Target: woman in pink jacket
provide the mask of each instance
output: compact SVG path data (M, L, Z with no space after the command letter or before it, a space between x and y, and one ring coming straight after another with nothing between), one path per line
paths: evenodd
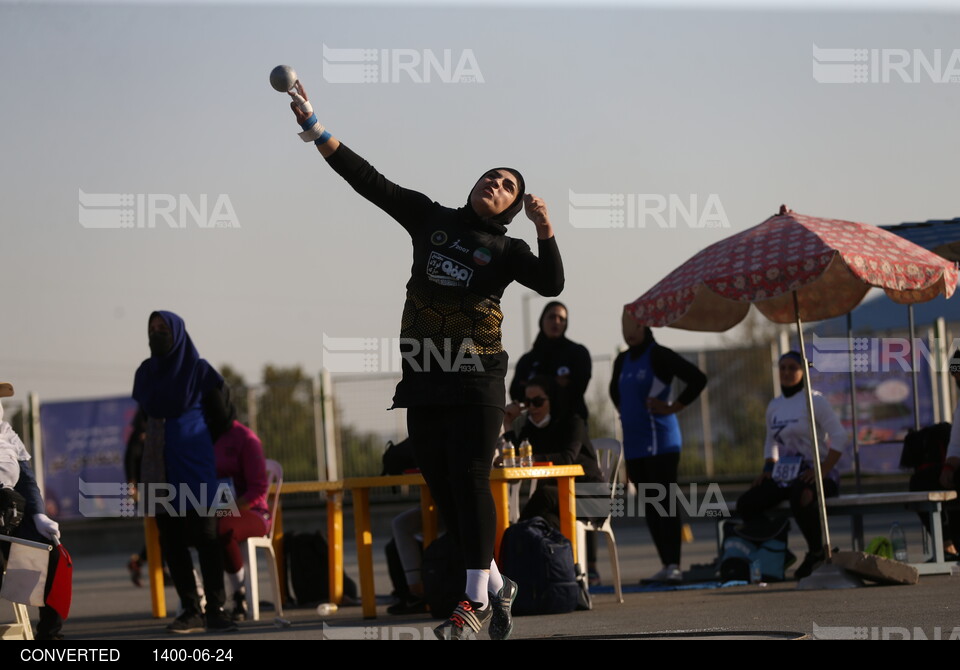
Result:
M234 421L232 427L218 439L214 446L217 476L221 480L232 480L239 515L222 516L218 521L218 534L224 553L224 570L233 590L234 607L233 614L235 620L244 620L246 616L244 577L244 562L239 542L251 537L261 537L269 533L271 520L267 503L268 481L262 443L255 433L241 423Z

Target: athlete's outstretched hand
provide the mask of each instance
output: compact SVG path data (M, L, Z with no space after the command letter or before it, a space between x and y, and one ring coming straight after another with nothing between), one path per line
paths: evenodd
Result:
M340 144L338 140L331 135L317 119L307 94L301 82L297 81L293 89L288 92L292 99L290 106L303 130L300 136L305 142L313 141L324 158L328 157L336 151Z
M550 222L546 206L543 200L538 197L528 193L524 197L524 202L525 212L528 218L535 224L537 231L537 235L539 239L548 239L553 236L552 226Z
M292 99L290 105L295 114L298 124L303 124L309 117L312 113L312 106L304 106L303 103L310 100L304 89L301 82L297 81L293 90L289 94Z

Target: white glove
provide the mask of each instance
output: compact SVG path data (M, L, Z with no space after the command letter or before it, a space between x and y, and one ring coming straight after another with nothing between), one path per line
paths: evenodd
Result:
M39 533L50 540L59 540L60 536L59 525L45 514L36 514L33 518L34 523Z

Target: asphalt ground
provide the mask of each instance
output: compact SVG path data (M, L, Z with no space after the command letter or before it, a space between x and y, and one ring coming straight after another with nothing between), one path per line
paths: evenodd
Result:
M960 576L922 576L917 585L798 590L796 581L718 587L652 591L638 583L661 568L642 518L615 519L625 603L618 603L610 586L611 572L604 540L599 540L598 560L603 584L593 592L593 609L560 615L516 617L512 640L653 640L942 639L960 639ZM391 586L382 549L388 538L388 522L402 507L387 505L373 507L378 619L363 619L359 604L344 604L334 613L321 617L315 607L285 607L282 621L266 603L260 621L241 622L237 632L172 635L164 629L176 612L177 598L172 586L165 589L169 615L165 620L152 618L148 589L132 585L125 563L142 542L135 525L99 537L93 529L64 527L64 544L69 547L75 535L73 605L64 629L65 641L55 644L60 650L115 650L121 662L210 662L228 654L236 661L265 650L289 660L315 652L302 645L264 648L258 642L333 640L434 640L432 629L441 622L426 615L389 616ZM683 570L711 563L717 555L715 520L691 519L692 541L683 545ZM912 561L919 558L922 545L920 525L913 513L866 517L866 538L886 534L893 520L905 525ZM285 515L286 530L312 530L324 527L321 511L305 510ZM14 643L1 652L29 661L31 654L52 654L51 642ZM351 515L347 509L345 537L345 572L357 582L356 560ZM841 519L830 519L833 542L842 549L850 549L850 525ZM802 558L805 547L798 530L791 531L790 548ZM262 600L272 600L265 572L261 572Z

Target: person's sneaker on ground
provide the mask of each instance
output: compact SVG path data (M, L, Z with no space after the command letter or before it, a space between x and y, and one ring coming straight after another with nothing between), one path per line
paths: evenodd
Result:
M393 615L417 614L426 613L428 609L427 603L419 597L413 594L408 594L397 602L391 605L387 609L387 613Z
M492 616L493 608L488 604L487 608L479 609L479 603L474 603L465 598L456 607L448 620L434 629L435 636L442 640L450 640L473 639Z
M803 561L794 573L794 577L799 580L809 576L814 570L822 564L825 559L825 552L821 551L817 552L807 552Z
M239 630L236 623L221 609L210 611L206 613L206 628L208 632L227 632Z
M191 611L184 611L171 622L167 627L167 632L178 634L186 634L203 632L207 629L204 617L200 613Z
M513 630L513 623L511 609L518 592L518 585L506 576L502 576L504 584L498 593L491 598L490 607L493 611L490 626L490 637L494 640L508 640Z
M242 588L234 592L233 597L233 608L231 614L231 618L236 622L241 622L247 620L246 591Z
M138 554L131 555L131 557L127 565L127 567L132 583L137 587L142 587L142 563Z
M588 585L592 587L601 586L601 579L599 573L593 569L589 569L588 572Z
M642 581L642 583L656 583L679 584L683 581L681 572L678 565L674 564L670 564L665 566L659 571L649 578Z

